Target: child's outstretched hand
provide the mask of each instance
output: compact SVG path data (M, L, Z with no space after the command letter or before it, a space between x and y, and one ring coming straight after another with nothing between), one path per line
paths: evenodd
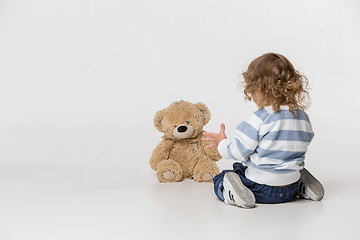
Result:
M222 140L227 138L225 134L225 124L223 123L222 122L220 132L218 133L204 132L203 134L207 137L203 138L202 137L202 141L204 141L213 142L205 147L207 148L209 148L216 147L216 149L218 145Z

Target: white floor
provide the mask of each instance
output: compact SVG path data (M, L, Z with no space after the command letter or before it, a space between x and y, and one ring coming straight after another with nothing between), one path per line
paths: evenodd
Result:
M169 184L159 183L154 173L148 165L148 160L153 148L160 140L152 128L148 132L128 130L121 131L99 130L36 130L15 129L1 130L0 147L0 240L38 240L67 239L83 240L99 239L103 240L120 239L265 239L360 239L360 219L359 189L360 177L356 174L349 174L338 179L335 168L312 169L325 186L326 195L322 202L299 200L285 204L271 205L258 204L256 208L247 210L225 205L215 197L212 183L198 183L188 179L182 182ZM230 162L220 161L220 168L231 166Z

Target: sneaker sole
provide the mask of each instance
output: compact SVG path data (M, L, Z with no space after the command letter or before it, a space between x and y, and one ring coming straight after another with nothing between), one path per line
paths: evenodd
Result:
M324 189L322 185L309 171L304 168L305 169L300 170L301 176L301 181L307 184L308 188L306 193L310 199L315 201L319 201L323 198L324 194Z
M235 205L236 205L243 208L253 208L255 205L255 197L253 193L243 184L240 178L236 173L232 172L229 172L225 174L224 179L224 187L229 189L233 194L236 198Z

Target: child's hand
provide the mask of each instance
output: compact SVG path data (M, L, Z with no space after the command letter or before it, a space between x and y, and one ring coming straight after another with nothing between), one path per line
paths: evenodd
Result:
M215 147L217 148L218 145L222 140L227 138L225 134L225 124L223 123L222 122L220 132L218 133L204 132L203 134L208 137L202 138L202 141L207 141L214 142L211 144L206 146L206 148L210 148Z

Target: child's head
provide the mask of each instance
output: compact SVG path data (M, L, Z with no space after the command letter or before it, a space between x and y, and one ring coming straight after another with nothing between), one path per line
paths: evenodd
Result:
M308 92L308 82L307 78L296 71L290 61L280 54L274 53L267 53L257 58L251 62L247 70L243 73L245 98L248 100L253 100L261 108L267 106L271 106L275 112L279 110L281 105L285 105L289 106L291 111L295 111L298 109L304 109L310 105L310 100Z

